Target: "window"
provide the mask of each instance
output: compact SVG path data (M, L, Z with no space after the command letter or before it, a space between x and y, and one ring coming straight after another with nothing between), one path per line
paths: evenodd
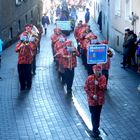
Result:
M99 7L99 3L98 5L98 14L100 9Z
M119 46L119 36L117 36L117 46Z
M33 11L31 11L31 23L33 23Z
M16 0L16 5L18 6L19 4L20 6L23 1L24 0Z
M25 24L29 23L28 22L28 17L29 16L25 15Z
M18 24L18 30L20 33L21 29L21 21L19 19Z
M97 9L97 1L96 3L96 11Z
M103 20L104 18L103 22L105 25L106 21L106 18L104 13L103 15Z
M31 11L31 18L33 18L33 11Z
M13 30L12 26L9 30L9 39L12 39L13 37Z
M125 9L125 17L128 21L129 19L129 18L132 14L132 1L130 0L125 0L126 2L125 6L126 4Z
M115 0L115 15L120 16L121 12L121 0Z

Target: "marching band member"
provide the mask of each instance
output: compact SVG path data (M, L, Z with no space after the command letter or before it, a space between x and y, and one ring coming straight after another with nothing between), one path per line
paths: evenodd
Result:
M100 65L95 65L91 68L93 68L93 73L95 74L90 75L86 80L84 88L86 92L89 108L91 115L91 120L93 129L92 130L92 136L95 137L99 137L100 131L99 132L100 120L100 116L102 108L102 106L104 103L104 93L106 85L106 79L104 75L102 75L102 66Z
M70 94L72 93L72 87L74 76L74 70L77 65L77 61L76 56L79 56L80 55L76 48L72 45L72 41L68 40L65 42L65 46L62 53L61 53L63 61L62 59L62 63L64 68L64 72L65 78L67 89L67 93Z
M63 49L65 46L65 44L66 38L65 38L61 36L59 39L60 40L56 42L54 46L54 50L55 54L54 56L56 61L56 65L58 70L59 77L61 78L62 82L62 84L65 84L64 71L63 65L62 62L62 57L61 52L62 54Z
M80 20L74 31L74 36L76 40L77 44L77 48L80 54L81 51L80 50L80 39L79 41L80 37L80 31L82 27L82 21Z
M33 60L33 52L36 48L34 44L31 42L29 42L29 40L28 36L22 34L20 37L20 41L17 44L15 50L18 54L18 70L19 78L20 86L20 90L22 91L26 89L30 90L32 83L31 65Z
M58 41L60 36L64 36L59 28L55 28L54 30L54 34L51 36L52 44L53 56L54 54L54 46L57 41Z
M107 62L104 64L102 64L102 74L105 75L106 79L106 83L108 84L109 72L111 61L111 57L113 57L113 53L110 48L108 48L107 53ZM108 45L108 41L107 40L103 40L101 43L101 44L105 44ZM107 87L106 86L106 88L107 88Z

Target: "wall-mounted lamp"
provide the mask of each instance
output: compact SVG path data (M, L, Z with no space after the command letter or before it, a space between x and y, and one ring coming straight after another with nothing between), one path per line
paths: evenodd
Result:
M137 16L135 12L135 15L133 11L131 16L129 16L130 21L131 19L131 24L134 25L137 19L138 21L139 17L140 16Z

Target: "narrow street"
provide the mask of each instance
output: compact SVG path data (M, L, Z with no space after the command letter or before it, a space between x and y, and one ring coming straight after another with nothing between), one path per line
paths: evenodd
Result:
M64 89L60 82L54 65L51 47L50 37L53 32L53 25L49 25L48 34L42 36L41 45L41 52L37 56L37 69L36 74L33 78L33 82L32 89L27 93L19 93L19 87L17 69L17 55L14 51L15 43L3 52L2 61L2 66L0 70L0 76L3 78L0 82L0 95L1 93L0 102L0 140L14 140L18 139L23 140L35 140L33 139L42 140L87 140L91 139L86 132L86 126L91 130L90 118L90 114L88 108L85 92L83 88L85 81L87 77L87 73L81 62L81 58L78 58L78 66L75 72L75 78L73 86L73 93L72 97L66 94ZM101 126L100 124L101 135L104 140L139 140L140 136L139 129L140 131L140 95L137 90L137 87L140 82L140 75L135 72L134 70L128 69L125 70L120 68L120 64L122 56L116 52L116 54L112 61L110 72L109 84L108 89L106 93L106 100L101 116ZM95 34L97 34L100 40L104 39L103 38L94 22L91 19L91 28ZM68 37L74 41L75 41L72 34Z
M0 82L1 103L0 104L1 109L0 112L1 116L0 117L0 139L7 140L11 139L15 140L16 139L24 140L25 139L52 140L56 140L60 139L61 140L65 139L70 140L79 139L89 139L88 135L85 132L85 128L79 118L72 102L71 97L65 95L63 88L59 81L57 73L54 66L52 54L50 36L54 27L50 27L50 29L47 36L43 36L41 42L41 51L39 55L38 53L37 60L37 69L36 74L33 78L33 83L31 91L28 93L20 93L18 80L18 76L16 67L17 63L17 54L14 52L15 44L6 50L4 52L3 57L2 68L0 74L3 78Z

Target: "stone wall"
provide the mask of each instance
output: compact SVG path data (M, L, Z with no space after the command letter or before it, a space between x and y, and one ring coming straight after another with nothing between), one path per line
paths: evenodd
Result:
M16 40L18 36L23 30L26 23L31 23L35 24L39 23L40 19L40 13L38 12L41 12L42 8L40 7L41 5L38 0L24 0L18 5L16 5L16 0L2 0L4 1L0 1L0 36L4 42L4 47L8 47L12 42Z

